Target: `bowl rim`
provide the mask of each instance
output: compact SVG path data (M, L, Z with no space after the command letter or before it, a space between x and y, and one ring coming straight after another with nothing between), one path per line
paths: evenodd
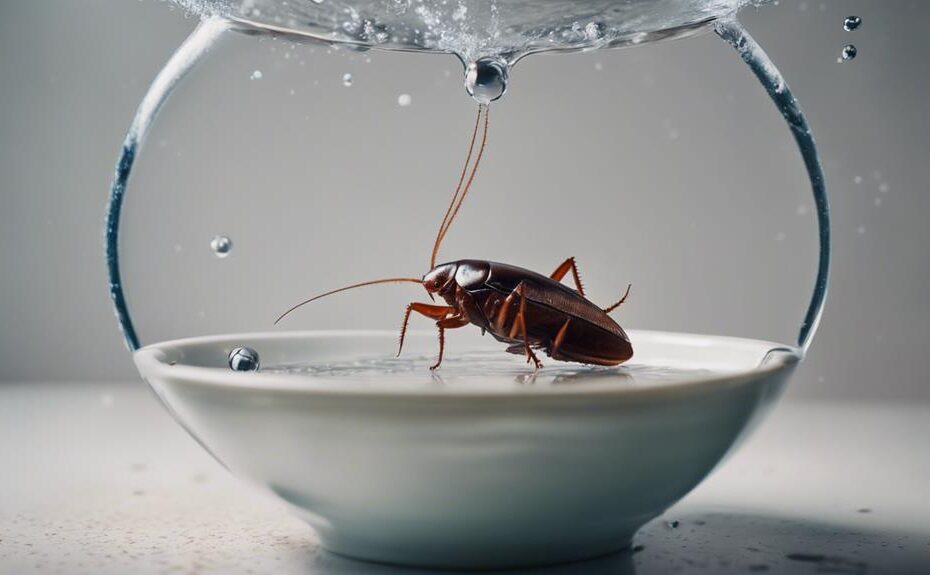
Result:
M133 358L139 372L146 381L171 381L185 386L211 390L224 389L232 391L293 394L313 397L426 398L487 399L554 397L558 398L598 396L631 399L657 399L692 393L702 393L748 384L793 367L804 357L797 347L767 341L740 337L646 330L628 330L633 337L672 338L697 342L701 339L734 345L768 346L772 357L754 368L725 373L718 373L681 382L624 386L613 383L584 382L566 386L502 386L498 388L457 386L412 386L394 383L379 385L347 381L344 385L335 386L297 374L259 372L237 372L210 367L176 363L171 365L168 351L194 345L240 345L245 342L324 338L369 337L396 338L396 332L385 330L314 330L308 331L262 332L202 336L162 341L144 346L133 353ZM411 330L407 336L436 336L433 331Z

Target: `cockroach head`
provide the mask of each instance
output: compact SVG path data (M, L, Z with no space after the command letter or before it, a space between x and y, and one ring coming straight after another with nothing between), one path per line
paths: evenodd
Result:
M422 278L422 283L427 292L431 294L437 293L442 294L451 287L455 280L456 271L458 266L456 263L444 263L436 266Z

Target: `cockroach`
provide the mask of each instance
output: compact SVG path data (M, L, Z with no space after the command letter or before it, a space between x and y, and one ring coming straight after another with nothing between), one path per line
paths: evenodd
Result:
M386 283L408 282L423 285L432 301L438 294L447 305L412 302L406 307L400 332L397 356L401 353L410 316L414 312L434 320L438 329L439 349L438 358L430 369L435 370L442 362L445 344L445 331L473 324L507 345L507 352L523 355L539 369L542 365L534 351L541 350L555 360L607 366L619 365L634 355L630 339L618 323L607 315L625 302L630 290L629 284L620 300L604 309L587 300L574 257L567 258L548 276L512 265L482 260L460 260L436 265L437 252L472 184L486 146L489 121L488 105L480 105L464 167L457 187L441 224L432 251L429 271L421 279L404 277L379 279L350 285L315 296L294 306L277 318L276 323L301 306L332 294L364 286ZM574 289L560 282L570 271L574 282ZM480 127L481 136L476 155L475 146Z

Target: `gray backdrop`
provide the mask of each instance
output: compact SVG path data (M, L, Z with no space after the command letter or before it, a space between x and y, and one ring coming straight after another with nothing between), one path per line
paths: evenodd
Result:
M443 249L444 256L500 259L547 271L569 255L577 256L593 299L607 302L630 280L634 293L619 317L623 325L725 333L792 341L814 276L813 215L800 160L779 117L735 54L712 36L615 52L527 58L514 70L511 93L492 109L491 145L473 194ZM475 108L462 92L459 65L447 56L334 52L237 36L226 38L171 100L146 147L127 202L125 243L127 287L143 341L232 330L266 330L275 314L310 293L375 276L422 274L438 220L459 168ZM153 76L197 22L162 1L0 1L0 380L137 380L110 311L101 248L104 204L116 154L134 110ZM790 393L818 397L929 398L924 356L930 333L928 293L930 105L924 24L930 17L930 3L908 1L782 2L745 13L742 19L785 74L803 105L821 148L834 209L835 253L831 290L822 329ZM286 327L396 327L405 302L422 297L411 287L391 287L338 297L292 318ZM236 245L230 258L217 260L206 247L214 233L229 233ZM847 41L859 46L859 58L842 66L834 60ZM865 24L854 34L842 31L842 18L857 13ZM401 93L413 96L409 108L396 105ZM341 84L346 71L355 75L351 89Z

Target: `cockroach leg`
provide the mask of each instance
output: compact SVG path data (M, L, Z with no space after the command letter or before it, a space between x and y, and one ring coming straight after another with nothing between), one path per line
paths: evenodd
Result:
M624 294L619 301L603 310L605 313L609 313L620 306L620 305L624 303L628 296L631 288L631 284L628 285Z
M439 352L438 357L435 364L430 367L430 371L435 371L440 365L442 361L443 357L445 341L444 331L445 331L443 327L437 323L438 330L439 334Z
M511 337L513 337L515 329L519 326L523 340L524 350L527 356L527 364L532 360L537 371L543 365L532 350L529 343L525 318L526 298L524 294L525 287L522 281L513 292L520 296L519 310L515 319L513 328L511 331Z
M406 332L411 312L415 311L425 316L438 321L447 317L454 313L454 308L449 306L441 306L428 304L417 302L412 302L407 307L405 311L399 338L399 345L396 357L400 356L403 346Z
M548 354L552 357L556 357L556 355L562 344L566 334L566 332L572 318L568 318L563 325L556 334Z
M569 257L549 276L556 281L561 281L568 271L571 270L576 288L579 294L585 296L584 289L574 257Z
M434 370L438 368L442 360L444 345L444 333L446 329L454 329L463 327L470 324L470 322L467 316L450 315L437 321L436 324L439 330L440 338L440 350L439 357L435 365L430 368Z

